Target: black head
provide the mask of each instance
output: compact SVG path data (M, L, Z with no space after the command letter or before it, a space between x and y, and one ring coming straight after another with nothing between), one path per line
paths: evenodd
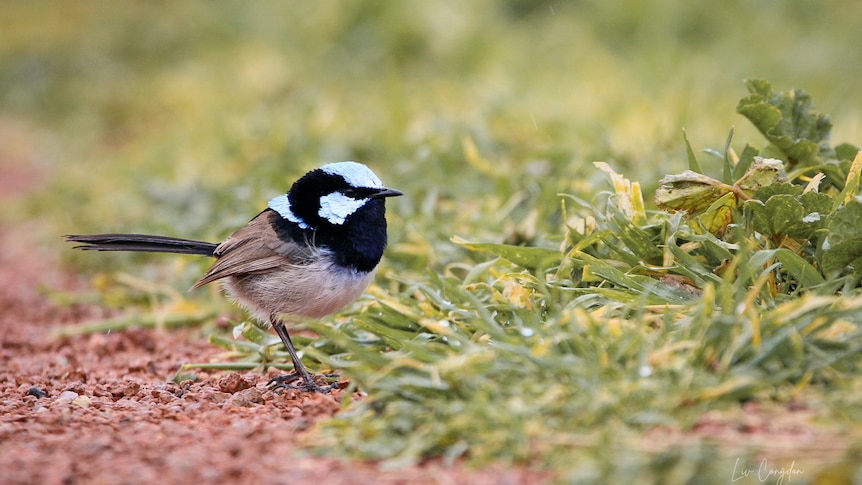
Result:
M279 213L285 222L283 229L284 236L298 242L306 242L333 250L338 264L369 272L378 264L386 244L385 197L403 195L398 191L386 188L375 174L365 165L354 162L339 162L323 166L306 174L294 183L289 192L270 201L269 208Z

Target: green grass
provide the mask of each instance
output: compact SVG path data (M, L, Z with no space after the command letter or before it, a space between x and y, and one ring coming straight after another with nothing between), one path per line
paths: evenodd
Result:
M858 273L839 271L858 258L851 148L842 142L860 142L857 2L724 3L706 7L669 1L612 3L454 2L379 4L370 2L117 4L111 3L10 2L0 20L0 131L25 134L13 155L48 176L43 191L8 205L2 219L13 224L32 217L46 222L42 239L80 269L135 272L135 276L96 278L97 294L56 296L134 308L143 322L152 311L184 323L230 307L212 292L184 295L206 261L125 254L93 259L62 248L58 234L95 231L150 232L218 241L247 220L303 172L327 161L362 160L406 196L387 204L391 244L371 294L337 317L307 324L322 336L297 340L323 366L341 369L368 397L317 428L308 445L338 455L379 459L392 467L432 457L475 463L512 462L559 471L564 480L601 483L640 479L657 483L728 481L738 457L755 469L759 458L804 466L809 481L844 457L851 463L860 438ZM745 420L751 402L770 417L793 415L789 408L804 407L815 416L802 425L825 432L842 449L824 458L805 446L785 454L757 444L735 447L697 432L705 416L721 415L728 429ZM241 325L242 339L216 333L214 343L233 348L240 366L285 360L268 336ZM781 160L794 187L779 183L765 169L744 180L755 152ZM814 99L813 110L831 115L831 130L813 114L805 96L781 97L790 88L802 88ZM825 173L819 196L801 193L815 173ZM742 79L769 79L773 85L748 84ZM688 220L677 209L699 212ZM604 160L612 174L593 165Z

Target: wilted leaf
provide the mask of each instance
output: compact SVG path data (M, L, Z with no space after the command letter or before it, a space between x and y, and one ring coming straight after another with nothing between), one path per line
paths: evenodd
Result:
M609 175L614 186L614 192L617 197L617 204L619 208L631 221L636 222L644 220L646 217L643 199L640 184L636 182L632 182L622 175L617 173L606 162L593 162L596 167Z
M733 211L736 207L737 201L733 193L727 193L721 198L717 200L700 215L700 222L710 233L717 234L723 234L727 226L732 222L733 216Z
M656 202L659 207L668 210L684 210L690 215L700 215L700 223L712 234L722 234L727 226L732 222L734 209L739 206L740 198L745 199L760 189L782 181L781 172L783 166L782 161L755 157L753 162L743 176L732 186L723 183L704 175L688 171L675 175L667 176L661 180L656 195Z
M660 185L656 192L656 202L659 208L675 211L685 211L692 215L709 208L712 204L732 191L732 187L708 176L688 170L679 174L666 176L659 181Z
M862 151L859 151L851 164L847 174L843 190L841 192L834 202L834 206L836 209L838 205L849 202L854 197L859 196L860 177L862 177Z
M753 194L759 189L782 181L781 172L783 169L783 163L779 160L756 157L750 167L742 177L734 183L735 185L749 196Z

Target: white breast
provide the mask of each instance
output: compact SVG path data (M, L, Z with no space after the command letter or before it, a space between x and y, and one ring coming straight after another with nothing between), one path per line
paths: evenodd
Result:
M225 279L224 286L229 295L264 324L268 323L272 314L292 315L307 318L320 318L336 312L357 299L362 294L372 281L376 270L366 273L357 271L321 261L310 265L287 266L282 270Z

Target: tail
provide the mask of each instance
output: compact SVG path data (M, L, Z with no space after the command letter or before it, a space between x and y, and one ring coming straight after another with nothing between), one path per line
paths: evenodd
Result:
M134 234L99 234L95 235L70 235L64 236L68 242L83 243L74 248L86 250L109 251L157 252L213 256L218 244L170 237Z

